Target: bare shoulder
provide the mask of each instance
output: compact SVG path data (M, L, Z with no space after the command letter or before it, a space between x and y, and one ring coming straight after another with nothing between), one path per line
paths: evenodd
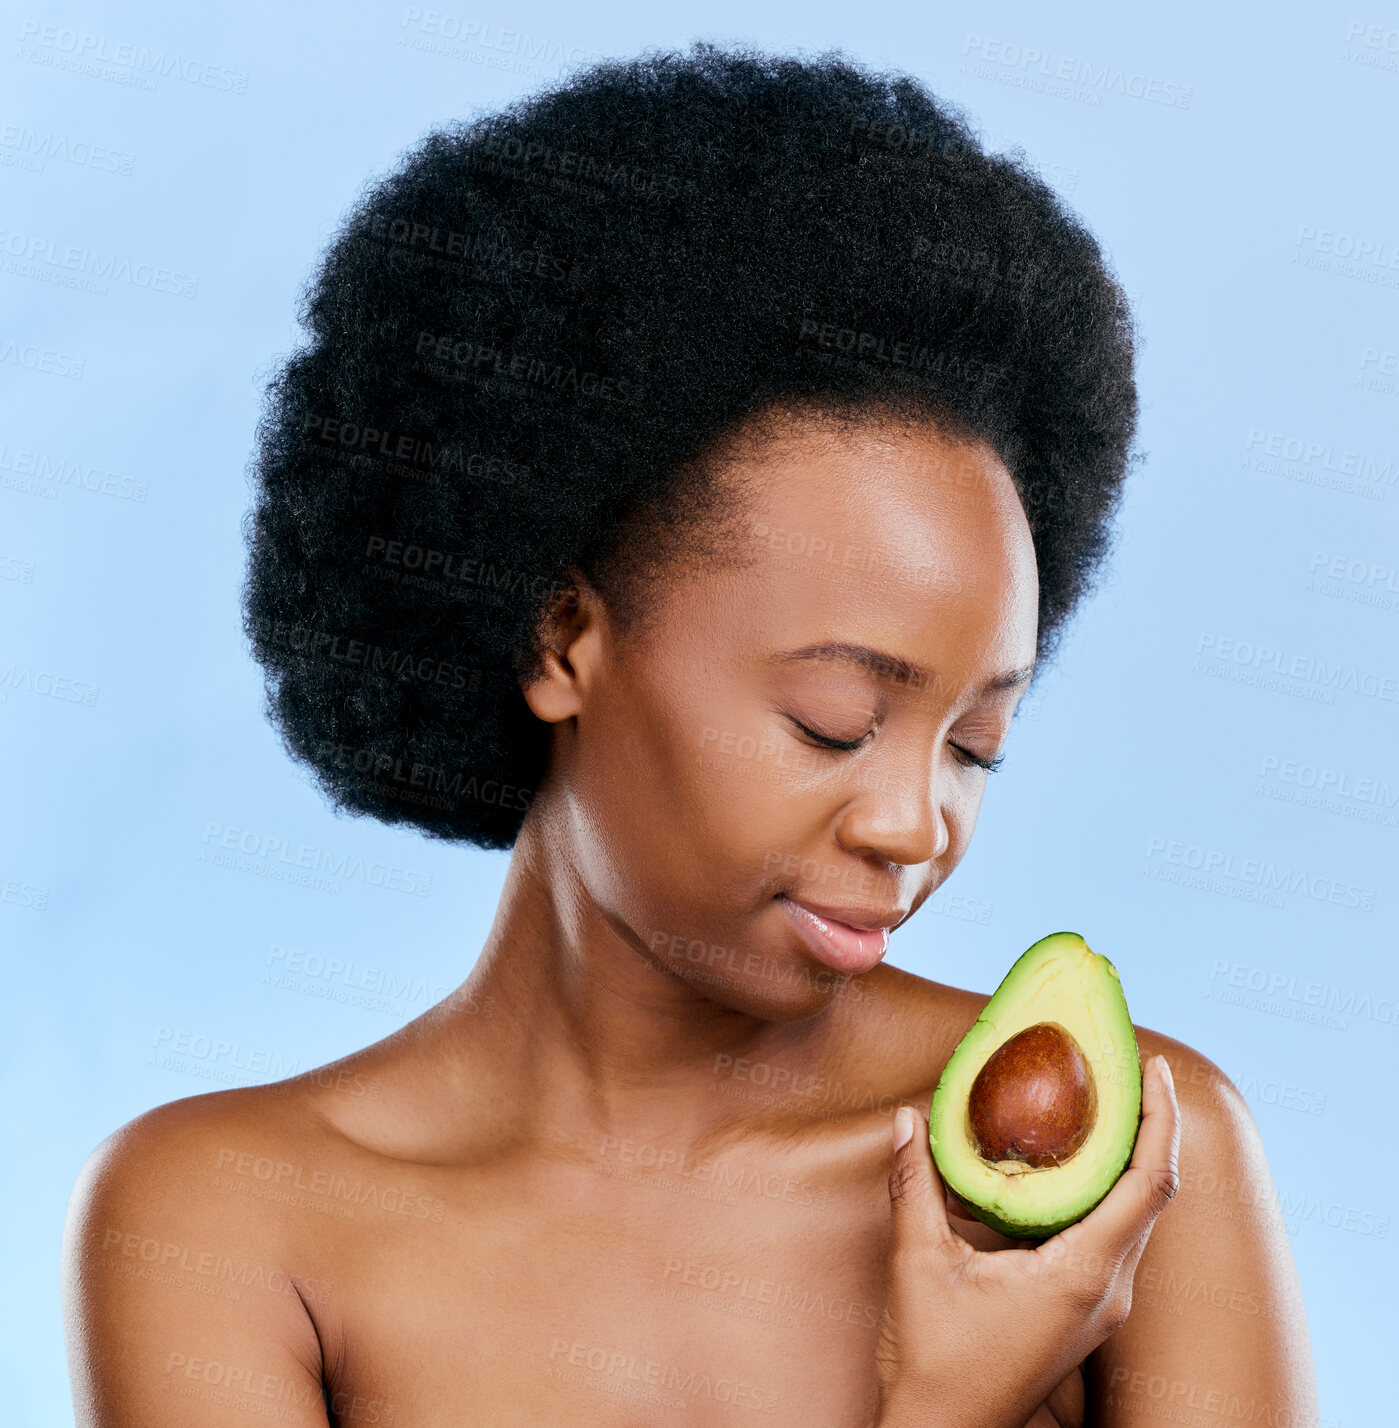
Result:
M1235 1233L1285 1245L1285 1237L1261 1133L1248 1104L1230 1077L1211 1058L1182 1041L1144 1027L1134 1026L1144 1068L1151 1057L1161 1054L1169 1067L1180 1113L1179 1190L1168 1216L1178 1231L1193 1225L1197 1239L1207 1221L1234 1222ZM1160 1234L1158 1250L1186 1245L1180 1234ZM1210 1232L1216 1239L1221 1229L1217 1223Z
M79 1177L73 1198L73 1214L81 1219L141 1204L169 1210L175 1207L190 1207L204 1201L218 1163L218 1151L226 1144L252 1139L271 1145L277 1138L275 1127L286 1118L286 1107L261 1089L229 1090L190 1097L152 1108L112 1133L92 1152Z
M339 1074L334 1066L293 1081L192 1096L151 1108L114 1132L93 1151L79 1176L72 1203L70 1235L93 1217L140 1208L148 1218L158 1214L167 1223L188 1223L206 1215L223 1223L259 1219L256 1197L226 1194L226 1175L232 1165L246 1157L276 1162L333 1140L338 1135L330 1119L318 1109L313 1088L317 1079Z
M1247 1137L1257 1135L1256 1125L1245 1101L1232 1080L1214 1061L1190 1045L1168 1035L1133 1024L1143 1065L1154 1055L1163 1055L1170 1069L1182 1115L1182 1132L1189 1128Z
M194 1231L206 1223L226 1235L239 1230L271 1246L284 1238L300 1247L314 1242L337 1220L352 1218L335 1213L294 1215L288 1209L316 1210L324 1189L351 1174L379 1181L430 1155L408 1112L423 1100L423 1083L432 1079L409 1026L382 1041L335 1062L274 1084L196 1095L153 1108L113 1133L95 1150L81 1172L73 1198L67 1237L77 1246L88 1243L100 1222L103 1244L115 1244L116 1219L135 1215Z
M299 1100L260 1087L198 1096L154 1108L117 1130L93 1152L77 1180L63 1239L63 1298L77 1421L81 1425L139 1421L154 1425L184 1423L213 1406L189 1402L231 1389L254 1390L241 1379L255 1370L296 1408L287 1421L317 1424L325 1421L320 1395L322 1356L313 1310L327 1287L315 1234L277 1211L269 1197L253 1194L253 1164L280 1165L322 1133ZM239 1157L250 1174L239 1176Z
M407 1027L343 1060L279 1083L191 1097L154 1108L117 1130L93 1152L77 1180L63 1240L63 1298L77 1421L84 1428L139 1422L149 1428L247 1422L247 1413L275 1414L282 1423L322 1427L336 1410L347 1321L355 1309L354 1285L376 1256L400 1262L422 1252L422 1237L453 1216L440 1161L423 1129L437 1070Z
M1204 1053L1182 1041L1142 1026L1134 1026L1144 1069L1151 1056L1162 1055L1170 1070L1180 1114L1179 1189L1171 1211L1178 1228L1192 1222L1199 1233L1205 1221L1218 1221L1211 1233L1216 1235L1232 1221L1235 1233L1252 1235L1260 1243L1286 1247L1286 1236L1277 1202L1261 1132L1243 1095L1225 1071ZM1196 1248L1170 1233L1159 1236L1158 1254L1173 1246L1185 1253Z
M1231 1403L1252 1403L1275 1422L1315 1422L1317 1403L1306 1316L1297 1272L1259 1128L1239 1089L1214 1061L1188 1044L1141 1026L1135 1028L1143 1063L1160 1053L1170 1068L1180 1112L1177 1193L1155 1221L1136 1272L1131 1311L1125 1325L1094 1353L1088 1378L1091 1420L1108 1428L1129 1428L1155 1409L1162 1382L1182 1410L1223 1414Z

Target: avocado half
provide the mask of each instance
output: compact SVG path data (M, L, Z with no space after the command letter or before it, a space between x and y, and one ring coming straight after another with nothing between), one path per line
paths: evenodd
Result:
M933 1156L945 1184L971 1215L1011 1238L1046 1238L1083 1218L1103 1199L1131 1161L1141 1117L1141 1070L1139 1050L1117 971L1107 958L1092 952L1079 934L1061 931L1037 941L1014 964L946 1064L932 1100L929 1124ZM973 1123L974 1104L984 1133L987 1099L999 1093L1002 1105L1021 1088L1026 1096L1015 1112L1025 1117L1027 1107L1045 1110L1044 1098L1056 1084L1053 1074L1074 1076L1079 1143L1066 1153L1022 1151L1012 1137L1008 1151L1001 1135L990 1152L1005 1158L988 1159ZM1043 1071L1042 1043L1047 1041L1073 1073ZM981 1076L991 1057L1004 1047L1003 1055ZM1013 1084L1017 1071L1023 1086Z

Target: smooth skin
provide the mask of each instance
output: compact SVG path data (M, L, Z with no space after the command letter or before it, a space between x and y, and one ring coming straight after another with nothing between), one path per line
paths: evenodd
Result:
M738 554L668 578L645 628L622 640L587 580L549 615L546 669L525 698L553 730L549 769L523 822L489 940L461 989L385 1040L318 1072L271 1086L192 1097L148 1111L99 1146L80 1177L64 1242L65 1297L77 1421L86 1428L215 1428L266 1415L285 1425L790 1424L808 1428L1065 1428L1139 1425L1170 1407L1189 1421L1315 1422L1316 1398L1299 1286L1254 1120L1227 1077L1187 1046L1140 1027L1145 1115L1132 1168L1088 1219L1037 1247L1006 1240L949 1205L928 1152L926 1112L942 1066L987 999L888 966L848 977L820 964L786 918L778 893L825 907L914 913L961 860L1036 651L1037 579L1031 535L1008 473L986 446L878 421L837 431L791 416L724 468L745 493ZM844 657L793 655L832 642L881 650L924 672Z

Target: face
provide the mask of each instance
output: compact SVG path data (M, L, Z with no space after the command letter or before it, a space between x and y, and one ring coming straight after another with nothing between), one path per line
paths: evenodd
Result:
M549 772L529 817L547 820L546 837L568 859L583 908L599 935L619 937L669 979L722 1006L779 1021L810 1016L839 995L859 995L857 981L883 954L884 936L851 928L905 922L954 870L968 847L992 762L999 755L1036 654L1038 586L1032 536L1009 474L987 446L954 442L933 428L868 424L834 431L791 421L752 453L731 459L723 474L742 483L739 559L676 576L658 593L641 634L620 640L598 595L583 581L577 608L555 624L545 677L524 691L536 715L555 724Z

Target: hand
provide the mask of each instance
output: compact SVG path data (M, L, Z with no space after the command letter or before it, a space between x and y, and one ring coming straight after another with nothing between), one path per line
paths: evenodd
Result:
M875 1428L1020 1428L1078 1364L1124 1323L1131 1308L1133 1277L1156 1217L1177 1192L1180 1118L1169 1066L1159 1054L1148 1062L1143 1081L1143 1115L1131 1164L1106 1197L1087 1217L1033 1248L975 1249L950 1226L945 1188L932 1158L926 1117L902 1106L894 1120L895 1155L889 1182L893 1226L886 1311L877 1354L881 1401Z

